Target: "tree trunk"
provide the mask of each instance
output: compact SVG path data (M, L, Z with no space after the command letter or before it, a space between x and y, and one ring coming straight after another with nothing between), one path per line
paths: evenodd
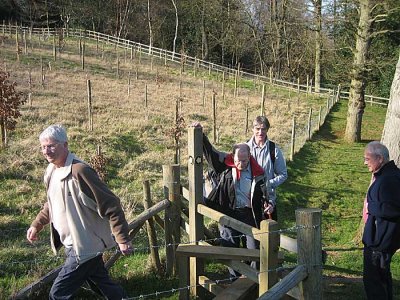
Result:
M174 0L171 0L175 10L175 32L173 42L173 56L175 55L176 49L176 43L178 31L178 27L179 21L178 16L178 12L176 4Z
M383 133L381 142L388 147L390 155L390 158L393 159L397 166L400 167L400 130L399 132L400 124L400 54L399 58L392 83L390 94L390 98L387 110Z
M314 0L315 24L316 31L315 50L315 71L314 75L315 79L314 82L315 88L315 92L319 92L320 90L320 78L321 76L320 71L321 49L322 37L321 28L322 30L321 12L322 0Z
M150 0L148 0L147 3L147 10L148 18L149 34L149 54L153 53L152 52L153 38L152 26L151 22L150 9Z
M371 0L360 0L360 15L356 38L356 48L354 53L353 66L351 77L351 82L347 118L347 122L345 134L345 139L349 142L357 142L361 141L361 130L362 118L365 106L365 98L364 100L366 81L366 62L371 39L371 22L370 18L371 10Z
M202 58L203 60L207 60L208 59L209 51L208 45L207 34L205 28L205 19L204 21L205 13L205 0L203 0L202 10L201 23L202 44Z

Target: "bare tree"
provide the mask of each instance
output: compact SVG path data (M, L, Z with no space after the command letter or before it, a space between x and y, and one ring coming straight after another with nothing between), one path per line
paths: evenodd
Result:
M361 127L365 104L365 91L367 72L366 64L367 62L367 56L371 41L371 27L372 23L371 18L371 14L374 0L359 0L360 7L359 10L359 20L356 38L356 47L354 53L349 100L347 116L347 122L345 134L345 139L350 142L359 142L361 139Z
M147 13L148 17L149 35L149 53L150 55L152 51L153 41L153 36L152 25L150 11L150 0L147 0Z
M178 27L179 21L178 16L178 12L175 0L171 0L174 7L175 13L175 32L173 42L173 56L175 55L176 49L176 42L178 31Z
M397 63L396 69L392 83L390 94L390 98L386 115L385 123L381 141L388 147L391 159L393 159L397 166L400 167L400 130L399 132L400 124L400 54L399 59Z
M322 16L321 14L322 0L313 0L314 10L315 35L315 62L314 79L315 91L318 92L320 91L321 67L321 55L322 33Z

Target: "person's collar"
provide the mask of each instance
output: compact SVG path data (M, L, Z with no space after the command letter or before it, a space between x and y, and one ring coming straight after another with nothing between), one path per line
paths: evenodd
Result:
M388 161L382 164L382 165L379 169L374 172L373 173L374 176L378 176L382 174L382 173L385 168L391 166L389 165L394 165L394 161L393 160L389 160L391 161Z

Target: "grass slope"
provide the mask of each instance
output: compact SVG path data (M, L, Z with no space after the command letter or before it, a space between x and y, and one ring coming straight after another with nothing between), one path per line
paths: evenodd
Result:
M322 223L323 247L328 253L327 263L324 267L324 299L364 299L362 279L362 245L360 241L358 230L361 218L362 204L370 179L370 174L363 164L363 152L366 144L372 140L380 140L383 127L386 109L381 107L367 107L363 118L362 143L349 144L343 140L346 123L347 102L340 102L334 107L326 123L314 137L312 141L307 143L295 157L294 161L288 163L289 180L279 189L280 203L280 218L282 227L286 227L294 224L294 210L299 207L318 207L323 210ZM394 277L395 298L400 297L399 281L400 277L400 258L395 256L392 265L392 273Z

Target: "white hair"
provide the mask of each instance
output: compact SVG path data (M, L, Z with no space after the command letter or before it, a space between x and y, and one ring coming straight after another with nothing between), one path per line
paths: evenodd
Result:
M48 127L41 133L39 137L39 141L42 141L47 139L51 139L55 141L60 143L64 143L68 141L66 130L61 124L56 124Z

